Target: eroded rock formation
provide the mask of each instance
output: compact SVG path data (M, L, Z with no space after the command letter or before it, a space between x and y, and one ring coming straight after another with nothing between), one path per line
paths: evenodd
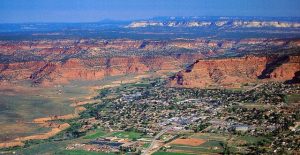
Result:
M47 40L25 41L0 41L0 84L22 81L28 81L35 85L51 85L51 83L65 83L74 80L98 80L108 76L114 76L130 74L142 74L151 71L163 71L167 72L181 70L185 65L194 63L197 59L229 54L240 55L254 51L259 54L263 48L264 50L279 49L295 49L294 52L299 50L299 40L295 39L256 39L234 40L216 40L194 39L180 39L164 41L150 40L129 40L125 39L109 40L86 40ZM293 72L285 73L286 68L296 67L284 63L285 59L276 61L276 64L269 64L272 66L280 65L282 68L266 69L264 67L268 62L267 58L252 58L248 57L237 62L233 58L231 61L219 60L217 65L211 60L204 63L200 60L202 67L197 67L197 64L191 68L191 73L196 70L208 76L202 77L205 81L195 84L186 79L182 83L184 85L193 85L222 84L228 84L236 81L241 82L254 78L257 76L286 80L286 73L290 76L295 76ZM239 74L230 71L230 67L241 72L246 72L245 78L239 78ZM244 64L249 66L253 64L258 64L247 69L232 67L240 64ZM182 78L178 75L178 84L181 84ZM228 76L226 72L238 75ZM220 65L227 68L214 67ZM190 76L200 76L197 74ZM262 75L255 75L262 73Z
M188 63L193 60L197 58L202 58L198 55L183 55L179 57L166 56L154 57L121 57L105 58L83 59L73 58L68 60L64 62L59 61L55 62L37 61L24 62L20 62L8 64L0 64L0 68L1 82L9 82L17 80L20 81L24 80L32 82L34 84L64 83L73 80L99 80L105 77L110 76L114 76L130 74L142 74L149 71L166 71L166 72L178 70L183 64Z
M236 87L242 84L250 82L263 81L280 81L284 82L290 80L297 80L300 69L300 56L269 56L267 57L249 56L238 58L216 59L204 60L202 59L197 61L186 69L179 72L177 74L170 78L170 86L189 87L197 87L201 88L218 86L229 87Z

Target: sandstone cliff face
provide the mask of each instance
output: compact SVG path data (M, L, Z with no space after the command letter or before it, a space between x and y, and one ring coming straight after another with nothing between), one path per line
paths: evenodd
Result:
M202 88L207 87L221 86L226 87L236 87L244 83L259 81L259 80L266 81L285 81L293 79L300 70L300 56L281 56L265 57L247 56L240 58L223 59L207 60L198 60L192 65L185 70L179 72L174 76L170 78L170 86L189 87L198 87Z
M291 80L297 76L297 72L299 72L300 70L300 56L288 56L290 57L286 58L285 62L281 65L273 70L274 71L270 74L270 78L272 79L275 79L281 81Z
M106 40L95 40L91 39L71 40L63 39L65 40L48 40L26 41L0 41L0 84L22 81L29 81L35 84L51 84L51 82L62 83L74 80L97 80L109 76L113 76L129 74L142 74L149 71L169 71L180 70L184 65L193 63L198 59L222 55L228 53L243 54L249 51L257 51L258 53L263 49L295 49L296 53L299 49L299 40L295 39L290 40L268 39L223 40L191 39L178 39L165 41L149 40L130 40L126 39ZM203 85L217 83L229 84L235 81L241 82L254 79L261 71L269 60L260 60L263 58L249 58L245 61L236 62L234 58L231 62L219 60L217 65L212 61L203 62L199 61L203 67L198 67L196 63L193 68L204 73L208 72L205 82L198 82L186 80L184 82L190 85L198 84ZM296 65L283 64L281 68L277 68L271 72L268 70L263 71L264 76L279 79L285 79L287 74L294 77L294 73L289 72L287 68L292 68ZM258 65L246 69L242 67L231 67L241 63L248 65L255 63ZM246 73L245 79L240 78L238 74L233 72L233 70ZM195 73L189 74L194 77L200 76ZM223 68L210 66L223 66ZM224 74L230 71L230 75Z
M68 82L72 80L100 80L108 76L113 76L131 74L141 74L145 73L149 71L166 71L166 72L179 70L182 65L186 63L190 63L196 59L201 58L201 55L181 55L180 57L176 56L143 57L121 57L105 58L83 59L73 58L68 60L64 62L59 61L55 62L39 61L5 64L0 64L0 73L1 81L4 82L21 81L23 80L32 82L34 84L41 84L46 85L52 83L64 83Z

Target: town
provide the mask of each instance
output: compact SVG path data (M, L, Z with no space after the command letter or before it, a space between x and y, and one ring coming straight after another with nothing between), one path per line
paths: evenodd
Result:
M96 99L101 99L100 103L86 105L87 110L80 114L81 117L77 120L78 127L67 131L63 136L83 137L84 143L72 143L65 148L69 151L76 150L94 151L112 153L128 152L138 154L157 154L165 152L170 153L174 152L195 154L208 153L249 153L253 152L268 153L295 153L299 148L299 141L294 137L299 137L299 98L300 86L280 83L266 83L258 86L255 84L248 84L240 89L213 89L177 88L167 87L166 81L162 79L143 79L142 82L127 84L116 87L101 89ZM280 147L283 143L287 147Z

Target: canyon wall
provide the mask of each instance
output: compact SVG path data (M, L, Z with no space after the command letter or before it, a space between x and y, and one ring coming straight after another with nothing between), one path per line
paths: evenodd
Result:
M48 40L26 41L0 41L0 85L4 84L15 83L21 81L28 81L35 85L51 85L51 83L65 83L74 80L99 80L109 76L116 76L130 74L143 74L150 71L167 72L174 72L182 69L187 65L191 64L198 60L188 71L183 71L177 74L177 81L171 85L200 86L206 86L212 84L220 84L224 85L231 84L235 82L241 83L254 79L258 76L281 80L285 80L288 73L290 78L295 72L291 72L285 73L287 69L297 70L297 66L290 63L286 63L271 71L267 70L263 71L271 58L257 57L248 57L240 59L212 60L199 60L197 59L229 55L242 55L251 53L253 51L257 54L264 54L264 51L268 51L274 49L284 49L294 53L299 51L299 39L257 39L231 40L182 39L164 41L150 40L129 40L125 39L111 40L69 40ZM289 58L290 62L294 61L297 62L299 58ZM201 77L202 81L199 81L197 77ZM249 68L244 67L249 65ZM196 81L191 80L196 78Z
M279 81L284 82L296 78L297 74L300 70L300 56L271 56L267 57L249 56L239 58L216 59L206 60L198 60L193 64L186 69L179 72L175 75L171 77L169 82L170 86L185 87L198 87L200 88L221 86L222 87L238 87L242 84L250 82L265 81Z
M16 81L28 81L36 85L42 84L43 85L49 85L52 83L65 83L74 80L100 80L104 78L104 77L131 74L143 74L147 72L153 71L168 72L172 72L180 70L184 64L191 63L197 59L203 57L200 55L183 55L179 56L170 56L148 57L121 57L103 58L85 59L71 58L64 62L60 61L50 62L42 61L19 62L7 64L0 64L0 70L1 84L10 83Z

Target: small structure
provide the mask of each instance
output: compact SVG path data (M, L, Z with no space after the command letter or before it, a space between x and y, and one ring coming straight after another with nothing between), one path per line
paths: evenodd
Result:
M235 132L236 131L243 132L247 132L249 129L250 128L246 125L237 125L235 126L234 127Z

